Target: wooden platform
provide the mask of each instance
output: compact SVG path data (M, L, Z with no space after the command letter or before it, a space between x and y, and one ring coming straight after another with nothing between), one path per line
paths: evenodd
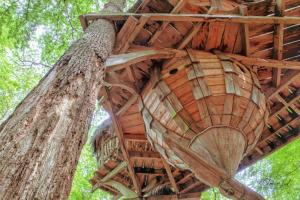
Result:
M111 115L116 134L119 138L123 161L128 164L110 179L121 182L141 196L146 195L145 189L151 180L160 179L162 183L166 183L167 188L171 188L170 195L181 194L193 194L204 190L208 187L200 182L188 171L178 169L165 163L155 150L136 150L131 147L140 145L144 147L150 144L145 135L145 129L139 106L140 95L149 80L151 70L155 65L162 69L175 58L185 57L187 49L191 49L207 51L219 50L232 59L240 62L252 69L257 75L263 91L267 98L271 113L268 122L268 127L263 132L255 148L244 157L239 167L239 171L253 164L299 137L300 116L300 21L300 2L293 0L282 1L278 0L275 4L267 0L237 3L237 1L225 0L218 4L219 1L193 0L146 0L139 3L132 14L86 14L81 16L81 22L84 29L94 20L101 19L109 19L114 22L118 33L114 54L107 61L106 87L101 92L104 107ZM98 176L92 179L92 183L95 185L121 163L107 163L97 170ZM102 184L98 184L97 187L104 189L117 196L119 192ZM175 85L179 80L173 80Z

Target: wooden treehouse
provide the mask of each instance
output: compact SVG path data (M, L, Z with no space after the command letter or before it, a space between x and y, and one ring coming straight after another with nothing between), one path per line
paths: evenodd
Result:
M91 181L94 189L101 188L117 197L155 199L199 199L202 192L210 187L217 187L223 195L233 199L264 199L260 195L234 179L236 173L272 153L295 139L299 136L300 108L300 0L255 0L249 1L233 0L141 0L131 9L131 13L95 14L86 14L79 17L84 30L93 20L106 19L113 21L117 31L117 38L113 55L106 61L106 70L105 87L101 89L99 97L111 117L95 133L93 144L99 167Z

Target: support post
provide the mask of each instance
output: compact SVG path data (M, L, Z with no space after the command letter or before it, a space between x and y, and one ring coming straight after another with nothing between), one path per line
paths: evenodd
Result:
M284 27L284 23L274 24L274 47L273 58L275 59L282 60L283 58L283 45ZM284 0L276 0L275 11L275 16L283 17L284 15L285 5ZM281 69L274 68L273 71L273 78L272 80L275 87L279 86L281 81Z

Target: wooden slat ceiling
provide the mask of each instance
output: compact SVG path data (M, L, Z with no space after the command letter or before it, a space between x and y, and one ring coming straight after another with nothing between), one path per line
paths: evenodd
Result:
M156 65L162 66L175 56L181 56L182 52L178 51L187 48L209 51L217 49L231 55L255 71L269 101L271 114L268 122L269 126L264 131L254 150L248 154L240 164L240 170L253 164L299 137L300 115L300 61L300 38L300 0L294 0L255 0L250 2L238 0L234 1L228 0L219 1L215 0L146 0L135 6L135 14L85 14L80 17L81 23L85 30L93 20L104 18L114 21L118 32L114 55L108 60L109 65L117 65L112 68L108 67L106 79L109 90L102 90L101 95L106 97L103 104L110 113L117 130L118 137L121 141L122 158L128 163L128 167L112 178L123 183L140 194L148 183L161 173L179 194L187 194L202 191L208 187L196 180L190 172L180 170L166 164L153 149L138 152L131 148L133 142L135 146L149 144L145 136L144 122L139 111L139 96L150 75L151 66ZM100 168L97 173L99 177L94 177L91 182L95 185L98 180L105 177L117 164L108 163ZM117 191L101 184L99 187L117 195ZM146 53L141 56L137 51ZM239 55L248 56L247 60ZM118 61L118 54L123 54ZM149 51L153 51L151 57ZM163 169L164 171L154 171Z

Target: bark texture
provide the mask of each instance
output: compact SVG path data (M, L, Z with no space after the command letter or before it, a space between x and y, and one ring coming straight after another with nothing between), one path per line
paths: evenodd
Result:
M80 154L83 146L86 141L87 132L89 127L97 96L97 92L103 81L105 67L103 64L113 49L115 38L115 31L112 23L105 20L99 20L92 23L88 28L81 39L74 43L64 55L59 60L48 74L43 78L39 84L22 102L16 109L14 113L0 126L0 199L10 200L15 199L67 199L70 191L73 177ZM122 4L108 4L106 10L120 11ZM124 1L115 1L118 3Z

